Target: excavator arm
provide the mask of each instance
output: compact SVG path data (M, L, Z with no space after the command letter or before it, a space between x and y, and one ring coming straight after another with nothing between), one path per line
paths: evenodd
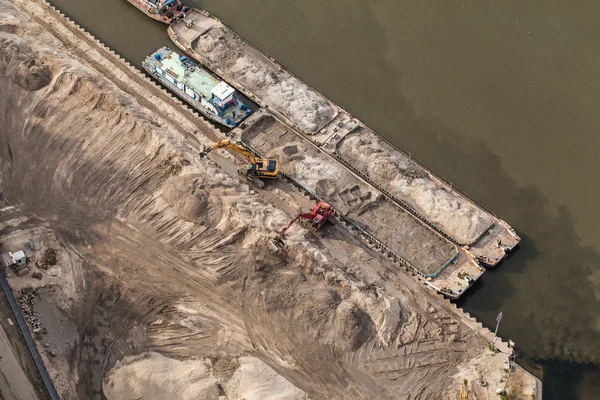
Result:
M210 152L220 148L226 148L231 150L243 156L248 159L251 164L256 164L257 162L256 158L253 153L249 151L243 147L239 145L234 143L227 139L225 139L215 143L211 148L204 148L200 153L201 158L205 157Z
M218 142L209 148L205 147L203 149L200 153L200 158L205 157L209 152L221 148L227 148L241 155L247 159L249 163L245 170L238 170L238 173L244 175L247 179L251 181L261 189L265 184L260 179L277 178L279 171L279 161L274 159L264 159L258 158L250 151L240 144L235 143L227 139Z

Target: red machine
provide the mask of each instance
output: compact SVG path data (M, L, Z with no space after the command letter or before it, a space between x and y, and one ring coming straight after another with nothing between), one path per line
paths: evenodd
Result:
M306 221L309 229L315 233L322 237L320 229L330 217L334 210L330 205L320 200L308 213L300 213L295 217L291 221L276 237L269 242L274 251L277 252L284 246L283 237L287 230L299 219Z

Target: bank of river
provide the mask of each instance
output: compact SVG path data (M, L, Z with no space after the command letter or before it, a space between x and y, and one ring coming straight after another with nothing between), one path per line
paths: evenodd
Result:
M499 335L516 340L524 360L541 367L536 373L544 377L545 399L600 399L600 374L596 365L600 360L600 259L595 243L600 243L600 233L595 228L600 211L593 203L599 188L590 173L600 167L598 156L600 116L595 112L600 101L600 89L595 78L600 62L600 49L596 43L600 28L594 21L600 4L564 4L533 0L525 4L512 0L491 5L469 0L458 6L439 0L429 2L389 1L322 2L317 0L244 2L225 0L219 2L187 1L191 6L205 8L323 93L407 151L514 226L524 242L496 271L489 273L460 305L491 328L500 309L504 314ZM152 49L169 44L165 26L149 19L123 0L53 0L56 5L108 45L137 65Z

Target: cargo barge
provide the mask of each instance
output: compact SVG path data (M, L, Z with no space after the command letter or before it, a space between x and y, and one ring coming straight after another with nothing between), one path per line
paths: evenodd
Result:
M153 19L163 23L170 24L184 17L186 12L189 11L189 7L182 4L180 0L127 0L128 2Z
M148 56L142 64L143 68L156 79L205 116L215 122L230 128L234 128L257 108L251 101L206 69L196 64L185 56L181 55L166 47L162 47Z

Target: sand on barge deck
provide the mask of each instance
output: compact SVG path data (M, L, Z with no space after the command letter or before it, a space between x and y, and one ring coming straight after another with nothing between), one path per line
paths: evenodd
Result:
M263 106L267 106L276 111L282 119L286 119L291 125L308 134L316 133L335 118L338 112L337 107L322 95L284 69L225 26L217 19L193 8L180 23L171 25L168 31L171 38L179 47L235 85L238 89Z
M462 246L477 260L488 267L496 266L521 240L509 225L486 211L396 147L386 141L369 128L287 71L205 11L191 10L184 21L180 21L170 26L168 31L172 40L192 57L211 69L263 107L268 106L272 113L329 153L337 157L356 173L379 189L386 196L455 244ZM377 172L371 167L374 162Z
M483 269L461 249L454 245L393 202L388 201L378 190L360 179L341 164L321 151L310 142L271 115L260 112L246 121L245 128L236 130L244 143L265 156L278 158L282 164L282 172L318 197L330 203L345 217L372 235L413 266L422 274L430 277L429 285L451 298L457 298L481 276Z
M358 122L346 123L336 129L319 143L322 149L338 158L418 218L456 244L462 246L475 258L486 266L494 266L521 241L509 224L497 218L457 191L453 187L437 176L363 124Z

